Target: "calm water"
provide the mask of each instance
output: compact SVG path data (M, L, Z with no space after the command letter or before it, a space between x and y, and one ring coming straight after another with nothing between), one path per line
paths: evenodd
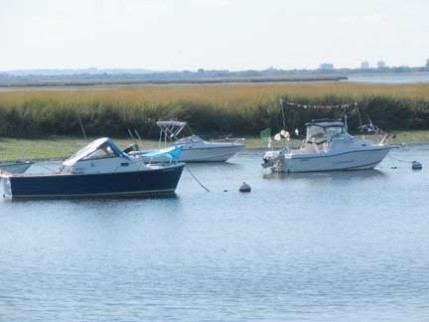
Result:
M231 164L193 165L191 170L212 192L206 193L185 171L175 198L157 199L15 202L0 200L0 321L336 321L429 321L429 170L412 172L409 164L387 158L376 171L278 176L263 176L259 165L262 152L246 152L233 159ZM404 160L418 160L429 167L429 146L417 146L392 151L391 156ZM240 194L237 190L243 179L251 184L253 191L249 194Z
M429 73L425 72L419 73L399 73L363 75L356 74L347 75L347 79L340 82L356 82L369 83L392 84L399 84L422 83L429 83ZM22 87L0 87L0 92L20 91L24 90L33 91L31 90L39 91L43 90L56 91L56 90L63 91L73 91L85 88L95 88L101 90L107 90L119 87L116 85L111 86L107 85L95 85L90 87L84 86L85 87L73 86L64 86ZM215 86L236 85L240 83L221 83L217 84L212 84L209 86ZM179 86L195 86L198 84L182 84ZM141 86L154 86L149 84ZM175 84L170 84L171 86L175 86ZM125 85L120 87L129 87ZM203 83L202 86L206 86Z
M404 74L398 73L374 75L348 75L347 82L355 82L372 83L388 84L392 84L423 83L429 83L429 73L421 72L423 73L414 73Z

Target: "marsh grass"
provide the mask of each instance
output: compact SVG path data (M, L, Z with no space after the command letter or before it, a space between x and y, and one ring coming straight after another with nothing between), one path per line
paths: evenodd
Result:
M304 104L322 105L341 104L358 101L365 123L367 114L381 127L388 130L408 129L415 130L429 129L429 84L390 84L334 83L290 83L282 84L207 85L155 86L53 90L29 90L5 91L0 92L0 136L15 137L26 137L56 135L80 135L79 115L89 136L105 136L126 137L128 128L138 130L144 138L156 138L159 132L155 124L156 120L167 120L174 119L186 121L199 133L216 134L257 135L260 130L269 127L275 131L283 127L280 110L280 98ZM299 128L302 132L305 122L313 118L329 117L334 118L340 117L342 112L328 109L307 110L285 107L287 129ZM357 121L352 119L351 126L357 126Z

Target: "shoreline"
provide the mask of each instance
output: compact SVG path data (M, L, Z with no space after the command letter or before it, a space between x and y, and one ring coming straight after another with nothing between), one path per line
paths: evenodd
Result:
M189 85L193 86L204 85L228 85L251 84L293 83L333 82L346 81L349 77L340 75L321 75L319 76L297 76L275 77L250 77L193 79L177 79L155 80L135 80L123 81L119 80L105 81L45 81L0 83L0 90L4 91L25 90L63 89L78 89L130 87L159 86L178 86Z
M0 162L22 161L23 160L28 161L32 160L37 161L58 160L67 158L85 145L98 137L92 137L85 140L81 137L67 136L47 136L49 137L27 138L16 138L4 137L0 138ZM404 146L412 146L429 144L429 130L425 131L398 131L392 132L396 137L388 140L389 145ZM253 136L251 137L245 137L245 147L243 151L263 151L268 150L267 141L263 141L260 137ZM140 149L155 149L159 148L159 141L155 140L143 139L139 145ZM136 142L128 138L113 138L113 141L121 148L123 149ZM375 143L379 142L383 136L379 135L366 135L365 137ZM297 148L301 145L302 139L291 139L289 144L293 148ZM273 149L279 149L285 146L282 141L273 146ZM360 136L358 133L353 136Z

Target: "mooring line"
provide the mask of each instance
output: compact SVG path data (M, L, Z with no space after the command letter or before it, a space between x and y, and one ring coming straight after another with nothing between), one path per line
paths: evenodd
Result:
M388 157L399 162L407 163L411 163L414 161L403 160L393 157L389 155L386 156Z
M189 170L188 171L197 183L208 192L210 192L209 189L202 184L193 173L186 165L185 168L185 169Z

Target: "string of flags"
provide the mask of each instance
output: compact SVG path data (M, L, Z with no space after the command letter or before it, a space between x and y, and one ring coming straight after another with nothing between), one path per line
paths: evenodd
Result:
M303 104L290 101L284 101L281 97L280 99L280 103L283 107L283 105L287 105L291 107L294 107L308 109L346 109L352 107L356 108L358 106L357 102L352 102L345 104L322 105L315 105Z
M279 100L283 111L284 104L293 107L308 109L342 109L344 113L344 116L348 115L353 116L357 116L359 121L358 130L362 133L386 133L376 126L372 121L368 115L367 115L369 123L367 124L362 124L362 120L361 116L357 102L352 102L345 104L321 105L311 105L298 103L290 101L285 101L282 97ZM283 137L286 141L290 141L290 133L282 129L279 133L275 134L273 138L276 141L280 141ZM268 128L260 132L261 138L269 141L269 146L271 143L271 130L272 129ZM294 132L296 136L299 136L299 131L297 127ZM346 110L351 107L354 108L350 111ZM283 123L285 126L285 122L283 119ZM283 116L284 119L284 113Z

